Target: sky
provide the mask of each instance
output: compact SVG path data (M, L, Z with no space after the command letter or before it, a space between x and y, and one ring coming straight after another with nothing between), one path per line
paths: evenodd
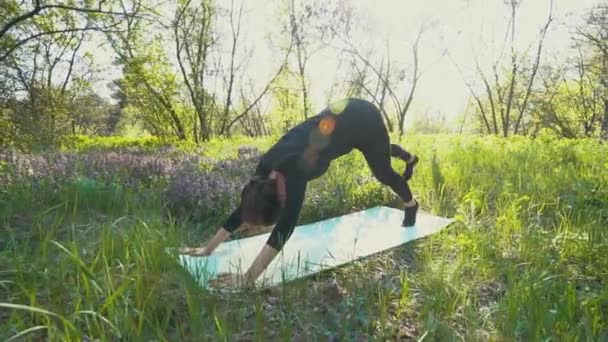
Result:
M463 77L447 56L441 56L446 49L468 79L472 80L475 54L479 58L482 66L489 67L496 58L504 41L504 36L510 12L501 0L457 0L443 1L439 0L411 1L385 0L373 2L360 0L373 21L385 26L398 39L409 41L414 39L415 29L422 21L437 21L437 27L426 34L427 40L421 41L421 58L422 68L425 72L421 79L415 98L421 110L428 110L442 113L449 118L453 118L462 112L469 98L470 93L463 81ZM553 5L553 15L555 19L546 38L544 56L552 58L569 45L568 30L564 25L581 16L582 11L596 2L588 0L554 0ZM546 0L524 0L519 10L516 25L516 46L522 51L534 43L530 52L534 53L540 29L546 22L551 2Z
M406 67L412 64L411 46L422 23L433 24L424 34L419 47L420 67L423 73L414 97L413 112L414 116L426 113L440 114L449 119L455 118L463 112L470 95L461 75L452 60L461 68L465 77L472 80L475 55L485 69L489 67L497 57L503 44L510 12L503 0L347 0L360 17L354 24L354 44L362 49L376 48L382 54L388 41L394 64ZM255 49L249 63L247 78L238 80L243 83L251 77L260 89L275 71L282 58L267 47L266 36L276 34L277 22L272 19L276 9L276 0L245 0L245 10L243 18L244 47ZM568 25L573 25L580 21L585 11L599 0L553 0L553 22L545 40L544 59L556 63L562 63L569 43ZM344 82L344 69L340 69L337 51L329 48L313 56L310 61L308 74L313 102L313 111L319 111L327 102L327 91L333 82ZM534 53L540 29L546 22L550 7L551 0L523 0L518 11L516 26L516 45L519 51ZM104 86L108 81L120 75L120 71L110 65L112 55L108 48L102 49L91 47L99 66L105 71L98 83L98 90L105 95L110 93ZM231 0L218 0L228 7ZM342 97L338 92L334 97Z

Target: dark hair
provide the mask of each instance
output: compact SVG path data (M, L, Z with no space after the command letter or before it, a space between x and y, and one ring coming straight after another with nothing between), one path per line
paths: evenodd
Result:
M280 203L277 191L276 180L268 178L256 176L243 188L241 196L241 215L243 221L251 224L268 226L277 222L280 210Z

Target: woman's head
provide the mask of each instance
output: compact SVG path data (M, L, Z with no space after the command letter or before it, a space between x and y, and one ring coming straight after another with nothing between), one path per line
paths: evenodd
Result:
M246 223L256 226L268 226L273 224L277 221L281 207L281 203L279 199L276 179L256 176L243 188L241 198L242 220Z

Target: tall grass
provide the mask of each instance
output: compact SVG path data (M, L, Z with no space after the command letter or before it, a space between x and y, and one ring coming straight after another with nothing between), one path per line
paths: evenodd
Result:
M424 209L443 216L455 217L460 221L441 233L314 277L265 291L231 295L205 292L164 250L169 246L197 243L217 228L222 215L203 221L168 215L161 194L166 182L155 183L146 188L122 186L119 181L113 184L67 181L59 187L20 183L1 195L2 214L0 241L0 335L1 339L68 341L96 340L115 341L134 340L185 341L230 340L393 340L397 338L431 340L544 340L567 341L608 340L608 252L608 147L589 140L568 140L455 136L417 136L404 139L402 145L422 157L410 186ZM400 206L393 193L373 179L361 155L356 152L335 162L326 176L312 183L300 218L303 223L383 204ZM215 158L231 158L242 140L216 141L202 153ZM228 201L218 212L227 214L231 208ZM263 150L270 140L255 142ZM395 168L403 171L404 164L394 161Z

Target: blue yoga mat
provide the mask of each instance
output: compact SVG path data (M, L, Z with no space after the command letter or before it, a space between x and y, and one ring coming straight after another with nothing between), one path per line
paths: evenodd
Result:
M348 263L360 258L381 252L420 238L436 233L454 221L451 219L435 216L419 210L416 226L408 228L401 226L403 218L403 210L380 206L297 227L284 248L258 280L260 286L272 286L310 275ZM266 242L270 233L226 242L219 245L212 255L204 257L183 255L179 255L179 261L199 282L204 287L208 287L208 281L221 273L245 273Z

